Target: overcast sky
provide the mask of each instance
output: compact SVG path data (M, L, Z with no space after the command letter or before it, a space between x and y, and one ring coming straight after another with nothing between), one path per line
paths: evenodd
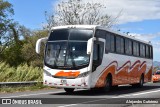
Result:
M160 61L160 11L160 0L84 0L84 2L99 2L106 6L106 10L102 10L102 14L106 12L107 13L113 17L116 17L121 10L121 14L117 22L118 22L115 28L120 29L121 29L121 32L129 32L133 35L140 39L150 41L153 43L154 47L154 60L156 61ZM45 23L44 11L52 12L53 9L56 4L60 0L7 0L12 3L15 11L14 19L17 21L21 24L31 29L41 29L42 27L41 28L42 23Z

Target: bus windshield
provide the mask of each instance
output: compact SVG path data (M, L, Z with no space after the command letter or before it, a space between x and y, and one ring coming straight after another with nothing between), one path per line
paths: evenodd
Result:
M50 38L49 38L46 46L46 53L45 53L45 64L50 67L54 69L79 69L88 66L89 63L89 55L87 55L87 40L92 37L92 30L88 30L87 32L83 30L78 30L76 29L76 31L72 29L72 30L67 29L67 30L63 30L62 32L59 32L59 29L58 32L53 32L54 34L51 33L51 35ZM61 37L58 37L59 35L55 35L55 34L61 33ZM55 37L51 37L52 36L54 35ZM56 36L57 36L58 38L56 38ZM59 38L60 40L57 40ZM62 35L64 35L63 37Z

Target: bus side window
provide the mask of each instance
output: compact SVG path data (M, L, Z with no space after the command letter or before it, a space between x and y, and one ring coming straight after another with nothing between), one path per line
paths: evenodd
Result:
M144 44L140 44L140 55L141 57L145 57L145 45Z
M108 33L106 33L106 42L105 49L105 53L108 53L110 51L111 43L110 38L110 34Z
M95 61L95 63L99 65L101 63L103 56L103 46L100 45L102 44L96 44L95 42L94 46L93 57L93 61Z
M136 43L137 47L137 56L140 56L140 45L137 41L137 45Z
M133 52L132 47L132 41L128 39L125 39L125 54L128 55L132 55L132 50Z
M125 39L125 54L129 55L129 43L128 39Z
M144 48L143 50L144 45L143 44L139 45L141 46L141 56L144 57Z
M150 45L150 50L149 48L150 52L150 59L153 59L153 49Z
M131 40L129 40L128 44L129 42L129 55L132 55L133 51L132 49L133 45L131 44L133 44Z
M149 49L147 44L146 47L146 58L149 58Z
M104 43L100 42L96 43L94 43L93 57L93 63L94 69L93 67L94 70L93 71L102 63L103 55L104 50L103 52L104 48Z
M124 42L124 38L121 38L121 53L124 54L124 47L125 49L124 45L125 47Z
M94 61L98 61L98 44L96 44L94 43L93 56L93 63L97 63Z
M117 53L121 53L121 38L118 36L116 36L116 51Z
M140 56L140 52L141 52L140 46L138 42L134 41L133 44L133 55L136 56Z
M96 32L95 37L100 38L101 38L105 39L106 31L100 30L96 30Z
M93 65L92 72L94 72L98 66L99 64L98 65L99 59L99 54L98 49L99 51L98 46L98 44L94 43L93 54Z
M111 52L115 52L115 37L112 33L110 36L110 43L111 41L110 47L111 45L110 50Z

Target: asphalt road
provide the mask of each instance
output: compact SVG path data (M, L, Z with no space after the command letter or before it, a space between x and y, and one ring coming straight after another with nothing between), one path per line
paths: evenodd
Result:
M20 99L21 100L36 100L38 101L42 99L42 103L43 103L41 106L40 104L36 105L31 104L29 105L23 105L15 104L17 105L12 104L12 105L5 104L1 104L0 107L47 107L79 107L83 106L88 107L140 107L152 107L150 106L156 107L160 107L160 83L146 83L143 88L135 88L131 86L121 86L116 89L112 90L111 91L106 93L102 91L98 90L74 90L76 91L72 94L66 94L63 89L44 90L38 91L29 92L31 91L23 92L21 92L4 94L0 94L0 98L7 99L15 99L16 101ZM56 103L54 104L43 104L46 102L52 103ZM135 104L131 102L137 102L140 104ZM43 99L44 98L49 98L47 99ZM159 102L159 104L156 103ZM151 103L149 104L146 103Z

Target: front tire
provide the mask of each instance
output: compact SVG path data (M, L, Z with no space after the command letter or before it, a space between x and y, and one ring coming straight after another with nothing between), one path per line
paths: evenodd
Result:
M65 93L73 93L74 89L75 88L65 88L63 89L67 92Z
M112 78L109 76L107 76L105 83L104 91L107 92L111 90L112 86Z

